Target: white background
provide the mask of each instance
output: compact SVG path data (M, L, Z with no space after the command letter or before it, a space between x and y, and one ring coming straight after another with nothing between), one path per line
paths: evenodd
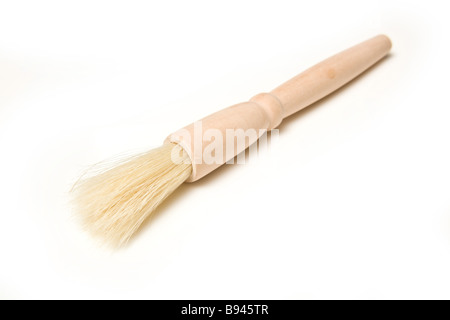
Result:
M343 299L450 298L450 135L448 14L442 1L299 1L1 1L0 13L0 298L277 299ZM363 76L316 105L281 124L279 140L248 165L226 166L195 184L183 185L158 211L125 248L115 251L101 246L82 230L69 206L69 188L88 165L112 156L157 147L169 133L220 108L249 99L254 94L269 90L322 59L379 33L385 33L393 40L392 54Z

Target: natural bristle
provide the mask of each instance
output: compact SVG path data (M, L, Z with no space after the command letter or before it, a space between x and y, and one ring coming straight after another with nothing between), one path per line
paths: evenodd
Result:
M189 158L182 148L177 145L169 143L160 147L128 159L114 167L91 177L83 178L75 184L73 189L75 205L87 228L111 244L116 245L121 245L127 242L132 235L161 202L166 198L190 176L192 169ZM173 160L173 155L177 155L177 161Z

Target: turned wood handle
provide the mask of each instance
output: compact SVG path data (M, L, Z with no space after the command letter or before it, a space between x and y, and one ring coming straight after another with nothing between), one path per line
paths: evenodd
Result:
M389 38L384 35L379 35L375 37L350 48L335 55L319 63L284 83L270 92L278 98L283 107L283 119L315 102L339 88L350 81L363 72L382 58L388 53L392 46Z
M258 94L246 102L229 107L215 113L172 134L165 141L177 143L187 151L192 162L192 173L186 182L192 182L198 180L246 149L250 145L258 140L261 134L278 126L284 118L302 109L324 97L350 81L381 59L389 52L391 45L389 38L383 35L379 35L335 55L323 61L284 83L270 92ZM232 131L237 129L249 133L243 143L236 143L234 138L228 139L230 130ZM214 162L205 158L205 153L214 149Z

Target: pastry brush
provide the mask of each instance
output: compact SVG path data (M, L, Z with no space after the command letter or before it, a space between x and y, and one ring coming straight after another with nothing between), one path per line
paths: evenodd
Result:
M73 188L75 202L78 206L77 210L83 219L88 229L114 245L121 245L127 242L133 234L158 205L184 182L195 182L236 156L258 140L261 135L277 127L283 119L314 103L342 86L359 75L385 56L392 46L389 38L383 35L379 35L330 57L284 83L270 92L257 94L248 101L234 105L212 114L168 136L161 147L129 158L115 166L90 177L80 179ZM244 138L236 144L238 133L244 134Z

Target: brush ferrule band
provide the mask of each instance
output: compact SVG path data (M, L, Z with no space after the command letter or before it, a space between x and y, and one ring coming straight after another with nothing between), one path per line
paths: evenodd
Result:
M259 137L275 127L281 122L282 116L282 107L277 98L270 94L264 93L254 97L249 101L231 106L204 118L175 132L168 137L166 141L179 144L186 151L190 158L192 163L192 173L186 182L193 182L203 177L230 160L242 152L259 139Z

